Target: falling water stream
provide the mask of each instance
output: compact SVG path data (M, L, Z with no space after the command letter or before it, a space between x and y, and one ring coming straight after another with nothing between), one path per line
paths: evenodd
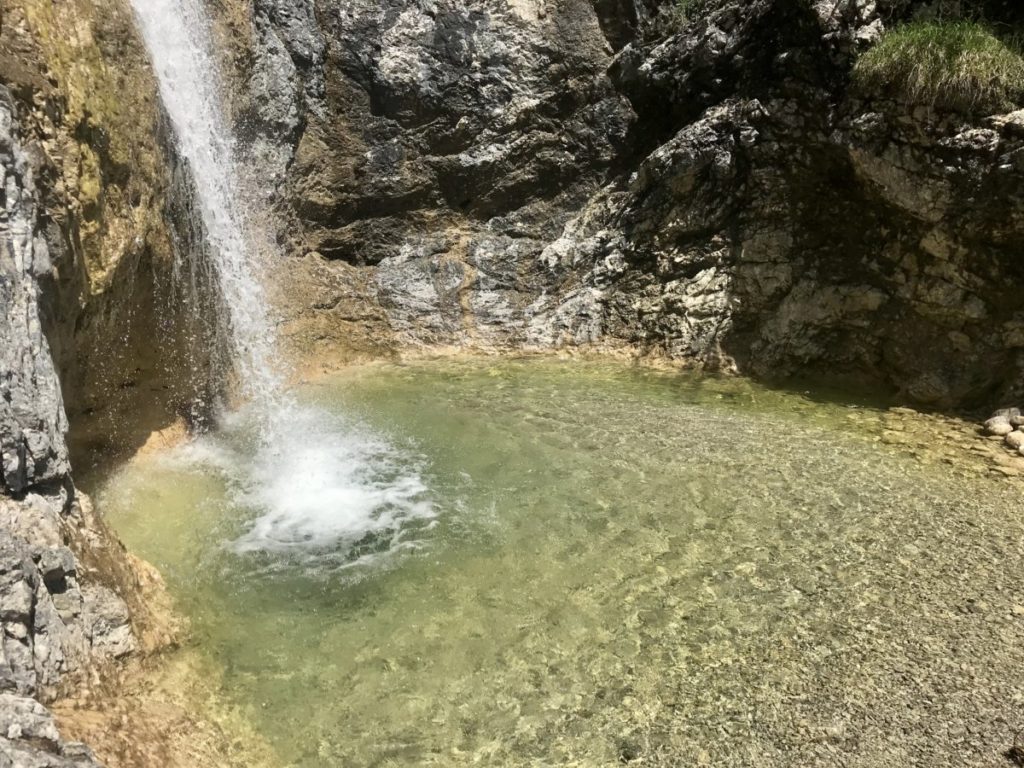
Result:
M239 412L223 416L220 431L192 446L197 460L218 460L225 471L231 471L235 488L259 513L235 544L241 550L306 551L360 542L366 536L376 536L378 546L408 546L400 529L406 520L432 518L432 508L416 472L404 471L393 447L365 428L318 409L299 404L283 385L284 373L276 366L275 335L260 274L276 253L257 195L243 193L248 187L236 164L234 141L224 111L224 98L207 15L200 0L134 0L133 7L157 76L161 98L174 129L179 154L187 161L220 296L221 320L228 329L237 379L246 404ZM237 455L241 445L246 455Z
M275 338L259 276L274 250L237 166L202 0L133 0L182 156L188 163L230 334L244 406L221 417L217 430L164 454L138 460L110 474L96 491L100 508L129 546L161 569L181 611L192 620L194 645L219 669L219 696L275 748L280 766L676 765L996 765L1020 721L1024 673L1024 608L1015 605L1024 576L1024 514L1019 491L994 477L915 458L881 438L904 429L882 410L776 392L743 382L644 372L613 364L481 361L374 366L289 392L275 366Z
M240 195L241 179L236 170L233 139L223 112L222 91L206 13L200 0L133 0L134 10L157 76L162 102L174 128L178 151L188 164L194 182L196 198L222 298L225 321L229 327L239 379L246 395L263 407L272 407L282 393L281 376L273 367L274 335L259 275L263 260L269 257L272 243L252 208L253 202Z

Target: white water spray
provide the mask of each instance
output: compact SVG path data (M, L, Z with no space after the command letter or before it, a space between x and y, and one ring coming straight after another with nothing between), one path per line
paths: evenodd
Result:
M206 439L220 445L193 446L193 455L210 457L211 450L220 457L219 466L234 487L239 503L258 512L249 530L234 545L240 551L345 548L372 534L399 541L403 522L432 517L432 506L424 500L425 486L414 471L402 470L403 458L391 445L361 429L344 426L329 414L298 404L284 389L282 373L274 367L275 336L259 276L274 249L253 201L237 192L243 186L235 156L234 141L223 111L222 92L207 16L200 0L131 0L158 79L161 98L174 129L179 152L188 163L230 334L232 350L243 397L248 401L244 415L251 423L240 429L230 420L227 432L249 434L253 425L259 437L240 448L238 439L214 436Z

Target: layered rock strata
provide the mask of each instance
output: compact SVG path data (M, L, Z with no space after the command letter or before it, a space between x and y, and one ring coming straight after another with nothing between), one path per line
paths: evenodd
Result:
M914 3L774 0L719 3L669 32L653 33L658 4L524 1L333 3L322 0L262 0L253 4L218 3L232 49L238 121L260 179L283 215L282 241L296 259L287 268L312 286L305 298L288 304L296 335L326 348L361 338L367 347L452 345L479 348L619 347L762 376L826 375L891 390L912 401L946 408L1012 396L1020 389L1022 322L1013 293L1022 269L1014 253L1021 222L1020 115L958 115L857 91L850 76L855 59L890 26L910 16Z

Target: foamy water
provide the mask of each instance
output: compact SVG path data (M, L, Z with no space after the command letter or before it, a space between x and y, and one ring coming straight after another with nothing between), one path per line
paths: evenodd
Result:
M286 552L298 549L346 549L370 535L384 534L392 547L402 544L402 524L411 519L430 519L435 514L420 474L408 466L415 460L381 437L358 425L342 423L337 416L312 407L290 409L281 414L281 440L269 444L261 441L253 458L239 457L238 465L244 469L239 500L254 509L263 511L249 531L233 544L237 552L258 550Z
M404 545L400 528L406 519L428 519L433 513L418 474L397 469L408 464L407 457L397 462L398 451L380 436L297 402L284 388L275 353L276 339L260 277L266 262L278 256L263 222L269 220L255 196L239 192L247 187L234 156L234 140L223 108L222 89L207 16L200 0L133 0L134 10L158 79L162 102L173 125L178 149L191 170L197 203L222 302L222 318L230 336L239 387L248 404L242 413L224 420L225 435L204 436L191 447L191 455L217 459L242 505L256 513L248 531L233 544L237 552L343 551L372 536L395 547ZM232 447L232 430L254 435L256 441L244 451Z
M399 447L361 423L309 404L281 411L270 427L280 439L267 440L266 425L261 423L254 408L244 408L224 418L219 431L199 437L162 458L173 470L217 476L225 483L227 503L244 519L243 532L220 543L240 556L259 552L316 565L350 565L377 558L382 554L420 546L419 535L432 525L437 512L420 470L422 460L413 450Z

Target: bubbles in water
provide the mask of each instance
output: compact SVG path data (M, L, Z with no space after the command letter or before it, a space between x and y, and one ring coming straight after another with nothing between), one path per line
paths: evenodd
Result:
M427 489L418 472L408 469L409 458L383 439L351 424L344 424L327 412L306 407L288 409L276 416L273 440L262 441L248 469L248 482L243 486L241 499L249 507L265 511L233 546L238 551L288 552L297 549L325 549L370 544L369 538L386 541L392 546L400 544L402 523L411 519L425 520L434 517L433 507L426 498Z
M277 413L269 424L258 419L252 407L227 416L220 432L202 437L183 448L174 458L191 469L215 469L228 484L230 502L244 517L244 532L227 545L238 554L262 553L275 558L347 565L372 559L381 554L421 546L417 536L431 526L437 514L422 477L418 458L363 426L310 405L294 405Z

